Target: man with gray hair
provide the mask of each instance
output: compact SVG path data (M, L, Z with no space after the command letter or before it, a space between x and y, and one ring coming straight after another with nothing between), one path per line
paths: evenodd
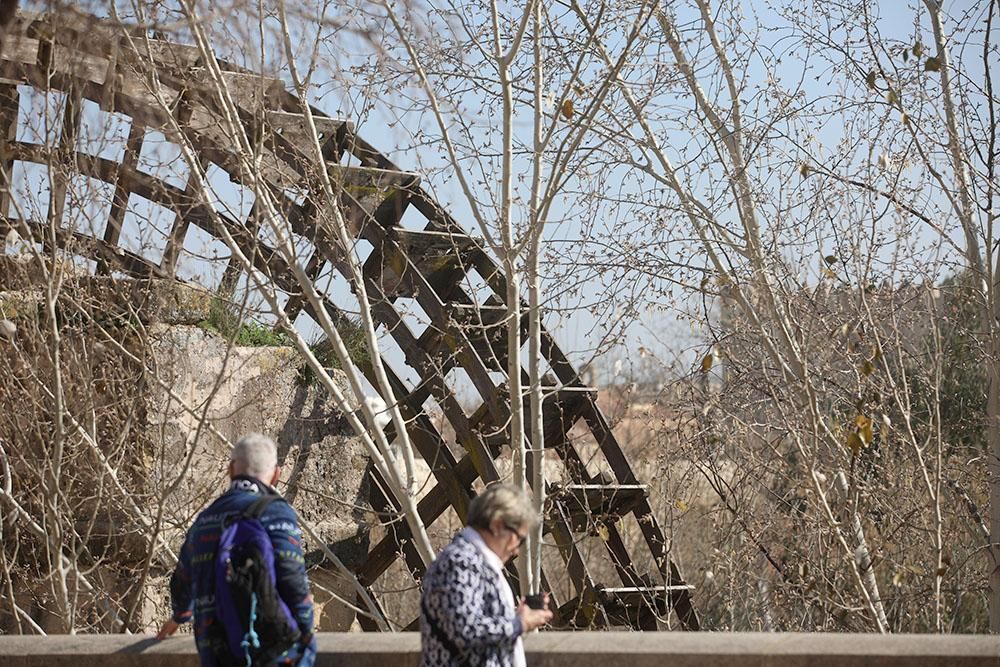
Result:
M200 514L188 532L170 583L173 616L163 624L156 638L163 639L175 633L181 623L193 620L196 645L203 666L246 664L240 656L233 656L218 633L222 611L216 600L218 590L216 557L221 538L235 520L252 516L266 532L273 552L274 586L287 614L297 627L290 630L300 638L290 646L262 664L312 666L315 659L316 647L313 635L313 606L301 543L301 533L296 512L273 488L280 476L275 442L267 436L254 433L242 437L232 449L228 468L230 488ZM255 630L251 618L250 635Z

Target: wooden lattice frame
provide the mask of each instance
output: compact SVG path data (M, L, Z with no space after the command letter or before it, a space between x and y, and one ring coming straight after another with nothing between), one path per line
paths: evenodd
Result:
M0 158L3 162L0 231L29 229L37 240L94 260L98 272L177 279L178 258L192 224L219 238L218 218L275 286L291 295L286 306L290 319L313 310L298 292L288 264L254 234L254 212L241 221L215 217L191 192L144 172L138 165L148 131L167 131L169 120L148 87L149 73L155 73L175 117L203 162L220 166L236 184L243 181L240 164L223 132L212 121L218 110L197 48L160 40L133 28L67 15L19 16L4 41L0 75ZM388 330L421 380L409 386L385 365L416 448L430 466L436 484L419 502L420 515L428 526L452 507L463 519L476 480L498 480L497 462L509 413L508 397L491 377L504 368L504 276L483 248L420 186L417 174L404 172L354 133L353 125L313 110L325 159L339 186L338 203L355 232L374 247L363 268L374 317ZM685 628L699 628L688 590L671 560L646 494L596 402L596 390L585 385L549 334L543 332L543 351L553 379L544 405L546 446L558 454L573 483L548 489L552 496L544 529L557 546L576 595L557 602L556 625L596 627L617 624L652 630L671 607ZM309 157L301 102L276 80L218 61L247 133L262 142L270 185L295 233L313 243L313 253L303 268L315 281L325 261L344 272L342 254L323 224L322 200L308 196L298 201L289 188L312 189L318 165ZM160 261L120 246L122 226L130 196L138 195L175 213ZM102 236L64 228L68 172L88 176L115 188ZM44 164L56 161L67 168L52 178L48 215L44 220L9 220L13 166L18 162ZM59 139L47 145L16 140L20 85L65 94ZM85 99L130 121L121 159L108 159L78 151L81 112ZM404 522L396 522L356 573L368 588L400 557L418 578L423 568ZM594 580L578 547L580 534L599 534L620 581L605 587ZM656 571L639 573L618 527L619 518L634 516ZM615 478L590 474L569 433L573 427L588 429ZM468 416L444 378L454 368L462 368L484 401ZM423 407L429 398L436 400L461 446L461 456L451 451ZM403 298L415 300L433 324L415 336L396 306ZM399 512L399 504L376 474L371 502L376 511ZM474 270L493 292L487 300L478 302L462 288L461 280ZM399 225L405 211L414 210L427 222L420 231ZM231 259L219 285L234 285L242 269ZM342 311L327 298L325 306L334 315Z

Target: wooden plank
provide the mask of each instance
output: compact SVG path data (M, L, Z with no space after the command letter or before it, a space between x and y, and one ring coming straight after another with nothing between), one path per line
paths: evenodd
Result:
M453 355L458 362L462 364L463 352L473 352L489 371L505 371L506 351L506 325L503 321L507 314L505 307L495 306L480 306L470 303L459 303L450 301L443 304L443 311L447 317L447 323L443 326L438 323L433 323L420 335L419 344L439 361Z
M51 154L53 159L50 170L51 178L47 220L55 228L62 228L64 221L69 175L64 167L67 161L71 161L75 153L75 147L80 125L82 106L81 94L79 90L73 90L66 94L58 144L58 150ZM45 251L50 252L48 235L42 245Z
M576 370L548 332L543 329L541 333L541 352L555 376L565 385L573 385L582 384L582 379Z
M397 547L395 539L388 536L370 550L365 564L358 574L359 578L363 577L363 581L372 582L385 571L394 559ZM451 506L449 499L450 491L447 486L438 483L418 502L418 510L421 516L432 523ZM461 486L470 486L477 477L476 469L470 454L466 454L454 467L455 481Z
M419 181L419 176L414 173L386 170L369 167L347 167L336 164L328 164L328 171L337 197L337 201L342 211L351 236L357 236L362 228L372 228L378 226L367 224L376 219L376 212L384 202L389 202L398 213L394 218L399 219L406 204L406 199L402 197L392 197L392 195L414 188Z
M290 322L294 323L299 313L301 312L306 301L302 290L299 289L289 295L289 299L285 306L285 311ZM325 258L317 251L312 253L303 270L309 281L315 285L315 281L322 267Z
M15 140L16 134L19 99L17 87L13 85L0 84L0 219L8 221L11 204L12 172L14 160L10 148L10 143ZM3 229L1 237L5 245L7 230ZM5 39L2 44L6 50L7 44Z
M265 136L271 134L276 135L282 139L274 142L273 149L279 158L291 162L297 159L305 159L313 163L315 157L311 143L311 139L304 113L273 110L265 112L264 120L266 131ZM351 127L351 122L342 119L313 114L313 121L318 135L317 139L325 162L335 161L339 158L337 145L342 137L345 126Z
M125 213L126 213L130 190L127 186L127 181L121 178L122 173L136 172L137 163L140 155L145 134L145 128L133 119L129 132L121 165L114 169L114 183L115 187L112 199L112 203L104 233L104 242L111 246L118 245ZM106 273L110 272L109 268L99 262L98 268L100 272Z
M444 411L456 433L456 438L474 457L480 476L487 482L499 480L499 474L479 433L475 431L454 395L444 382L443 377L425 351L421 348L399 316L388 304L382 302L372 305L373 312L386 327L406 356L407 363L418 371L421 377L430 378L429 383L432 394Z
M607 533L607 537L604 541L610 558L621 580L622 584L634 587L646 584L636 570L630 554L614 521L601 521Z
M375 168L389 170L401 170L398 166L352 131L347 134L344 139L344 144L345 150L359 159L362 165Z
M560 503L574 531L583 532L591 529L595 519L607 524L632 512L639 502L646 497L648 487L644 485L610 485L609 484L572 484L552 488L550 496L554 502Z
M25 32L14 29L8 29L5 34L0 52L0 60L28 64L36 64L38 57L39 40L28 36Z
M164 274L172 277L176 276L176 266L190 222L189 216L183 215L181 211L175 211L175 218L167 239L160 265L160 269ZM179 100L176 112L177 125L183 127L189 123L194 112L191 104L183 94ZM192 168L189 174L183 198L189 201L196 201L200 199L199 192L200 188ZM200 172L204 174L207 163L199 157L197 166Z
M637 480L612 431L604 416L591 400L584 405L584 417L619 482L624 483L637 483ZM634 512L647 545L664 580L671 586L681 586L685 584L678 569L666 552L666 541L657 523L647 500L642 500L637 506ZM697 630L700 625L688 591L678 589L671 594L673 607L681 623L686 629Z
M357 614L356 619L364 632L375 632L381 630L376 621L365 614ZM368 586L367 592L373 604L378 615L386 620L387 616L383 606L379 600L377 593ZM361 609L366 609L368 603L364 600L359 591L356 595L355 605Z
M603 454L608 461L617 481L623 484L638 484L638 480L614 435L611 427L604 416L597 407L595 401L587 401L582 408L582 414L595 438Z
M46 235L52 234L57 248L70 250L82 256L91 258L99 263L103 262L110 267L132 277L143 278L153 277L162 279L168 277L159 272L159 267L140 256L119 247L110 246L101 239L97 239L91 236L60 228L53 229L48 223L37 221L22 221L21 229L27 229L31 234L31 239L38 243Z
M387 298L391 300L402 297L413 298L416 294L412 272L418 272L444 301L451 301L460 287L462 278L471 266L473 258L483 251L470 236L439 232L415 231L393 226L388 233L392 243L380 243L372 252L365 264L366 273L378 282Z
M156 69L175 74L186 74L195 68L204 66L204 61L199 47L166 40L151 38L133 38L130 43L123 44L123 56L131 65L146 68L151 63Z
M595 585L577 546L576 540L565 517L559 516L558 508L551 518L551 535L562 556L577 597L582 599L588 591L594 591ZM593 614L588 614L588 627L593 620ZM567 618L567 622L573 622L576 620ZM568 615L561 610L564 616Z
M370 501L373 509L377 513L385 515L391 514L396 518L387 526L387 534L392 537L394 546L403 557L409 571L414 575L414 579L418 580L424 571L423 561L414 546L408 527L398 503L392 496L390 488L376 469L372 467L370 471L373 483L371 487L372 491ZM371 586L375 580L362 580L359 576L359 581L371 590ZM395 561L395 556L390 560L389 564Z
M464 228L425 191L421 188L415 191L412 196L412 201L414 205L429 221L428 229L456 233L464 233ZM486 252L476 256L474 267L479 274L498 297L503 299L506 292L506 281L499 267Z

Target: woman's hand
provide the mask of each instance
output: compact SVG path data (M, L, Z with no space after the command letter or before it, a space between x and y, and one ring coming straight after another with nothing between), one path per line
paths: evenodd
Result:
M544 604L542 609L532 609L527 605L526 601L522 599L517 609L517 615L521 622L523 631L525 633L532 631L548 623L552 619L553 613L548 609L549 597L549 593L544 593Z

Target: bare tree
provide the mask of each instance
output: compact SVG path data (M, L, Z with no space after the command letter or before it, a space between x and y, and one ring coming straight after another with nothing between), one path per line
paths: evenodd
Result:
M968 559L986 550L962 547L962 559L952 553L961 534L982 535L976 488L982 489L985 457L951 441L957 424L945 422L945 374L956 340L970 340L984 367L992 368L991 338L969 328L954 334L928 284L954 277L949 293L960 294L970 283L955 274L989 277L979 257L991 239L993 123L985 119L995 102L988 80L970 76L946 57L949 44L972 44L986 58L996 50L988 38L976 43L971 26L991 22L993 7L987 2L960 16L943 19L937 5L911 7L916 37L897 34L898 25L874 18L876 3L818 8L779 7L775 13L698 1L658 10L656 30L648 33L648 49L666 61L662 69L624 72L618 83L631 112L621 124L633 148L626 159L647 183L645 196L627 198L634 211L654 201L660 216L628 243L605 252L609 264L628 267L643 259L636 276L650 285L650 301L665 303L676 286L683 316L701 310L710 332L693 367L703 386L690 394L704 450L691 452L742 539L748 539L775 583L757 588L764 618L777 618L776 590L798 587L781 543L790 538L767 513L787 502L792 487L815 525L794 557L805 560L835 548L849 578L837 574L836 597L852 591L840 605L865 609L864 625L879 631L914 626L942 631L961 622L980 589L969 581ZM862 464L921 492L908 514L898 515L893 541L930 532L934 544L918 568L934 600L935 615L926 620L917 608L902 613L899 592L910 579L883 559L882 520L894 492L860 480ZM988 149L963 136L957 108L967 112L966 128L986 129ZM906 445L907 457L869 459L874 444L885 457L885 441ZM684 259L641 254L642 244L670 244ZM958 102L949 91L949 76L957 71L967 85ZM976 464L955 480L962 456ZM832 615L833 622L856 628L856 619ZM972 191L986 196L974 214ZM944 37L942 20L958 33ZM766 509L752 509L756 492ZM950 513L948 495L963 511ZM946 593L948 579L963 592ZM986 321L985 312L964 324ZM974 424L975 414L958 418Z

